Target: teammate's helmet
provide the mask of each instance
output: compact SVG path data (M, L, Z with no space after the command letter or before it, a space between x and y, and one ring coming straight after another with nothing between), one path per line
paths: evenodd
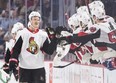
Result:
M32 17L36 16L40 18L41 18L41 17L40 13L36 11L32 11L29 15L29 19L30 21Z
M12 33L17 33L18 31L23 29L24 27L24 25L22 23L18 22L14 24L12 29L11 32Z
M100 7L95 7L97 8L93 8L92 10L92 14L94 17L94 14L97 18L98 19L104 18L104 17L106 14L104 9Z
M90 8L93 8L100 7L104 9L104 5L103 2L102 2L98 0L99 1L94 1L89 4Z
M79 27L78 15L77 14L73 14L68 20L68 24L71 29L74 30L75 30L78 25Z
M77 10L78 15L79 14L82 14L84 12L89 13L87 7L88 6L80 6Z
M90 17L86 12L82 12L84 13L77 15L80 17L78 18L80 23L83 23L79 25L83 26L83 29L85 25L86 27L90 21Z

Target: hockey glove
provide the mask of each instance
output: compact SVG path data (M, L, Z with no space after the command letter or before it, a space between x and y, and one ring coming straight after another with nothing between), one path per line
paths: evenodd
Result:
M49 27L45 29L47 30L46 31L50 39L51 40L55 38L55 30L53 28Z

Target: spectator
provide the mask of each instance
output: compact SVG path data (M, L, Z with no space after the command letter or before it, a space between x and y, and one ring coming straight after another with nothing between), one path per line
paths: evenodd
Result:
M10 9L10 22L9 27L11 27L16 23L20 21L20 18L18 17L17 10L16 9L12 9L11 11Z
M0 21L1 24L0 25L1 26L3 30L7 31L9 26L9 12L5 10L3 10L1 15L2 17L2 19Z
M26 10L25 12L26 8L25 3L23 0L15 0L15 4L17 8L16 8L18 16L18 18L19 18L21 23L25 24L25 16Z
M29 13L33 11L37 11L40 12L40 9L39 0L34 0L33 3L33 5L28 8L28 11Z

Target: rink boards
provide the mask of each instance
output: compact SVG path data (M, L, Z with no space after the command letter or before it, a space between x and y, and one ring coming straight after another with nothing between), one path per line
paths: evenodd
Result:
M116 70L110 71L103 67L104 66L98 65L84 65L75 63L71 65L64 68L54 68L52 62L53 61L46 61L45 63L46 75L46 79L47 79L46 83L116 83ZM69 62L61 62L62 66L64 63L64 65L68 63ZM3 64L3 61L0 61L0 68ZM0 83L2 83L1 80Z
M46 73L47 77L47 83L116 83L116 70L110 71L103 67L104 66L98 65L84 65L78 64L76 63L71 65L64 68L53 68L52 64L53 63L48 61L46 62L45 62L47 74ZM66 64L69 62L63 62L60 64Z

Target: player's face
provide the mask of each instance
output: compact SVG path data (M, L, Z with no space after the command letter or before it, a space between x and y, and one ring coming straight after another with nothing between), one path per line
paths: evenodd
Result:
M40 20L40 18L36 16L34 17L32 17L31 22L32 26L35 28L39 28Z
M15 41L16 34L17 33L12 33L12 37Z

